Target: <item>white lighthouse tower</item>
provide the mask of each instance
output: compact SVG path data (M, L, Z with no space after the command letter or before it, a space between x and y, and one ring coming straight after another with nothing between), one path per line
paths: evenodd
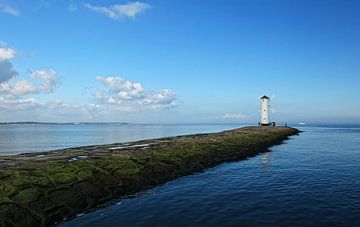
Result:
M261 102L261 116L260 125L265 126L266 126L270 125L269 114L270 98L267 96L265 95L260 98Z

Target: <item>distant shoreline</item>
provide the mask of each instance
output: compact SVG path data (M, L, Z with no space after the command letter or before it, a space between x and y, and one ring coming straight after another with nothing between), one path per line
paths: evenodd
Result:
M17 122L0 122L0 126L5 125L245 125L243 126L250 125L256 125L257 123L256 122L248 123L243 123L235 122L231 123L227 122L221 123L210 123L212 122L206 123L142 123L120 122L48 122L26 121L19 121ZM320 126L327 127L339 127L343 126L347 127L356 126L360 126L360 123L304 123L300 122L302 123L288 123L289 126L294 127L316 127ZM280 123L276 125L282 126L285 125Z
M24 122L0 122L0 125L100 125L110 124L129 125L134 123L120 122L62 122L64 123L58 122L38 122L26 121Z
M120 122L40 122L26 121L22 122L0 122L0 125L112 125L110 124L117 125L254 125L257 123L236 123L238 122L230 123L140 123Z

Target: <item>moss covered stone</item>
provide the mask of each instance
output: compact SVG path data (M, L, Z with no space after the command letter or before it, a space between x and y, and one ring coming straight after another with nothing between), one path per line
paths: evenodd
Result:
M12 199L13 201L21 204L28 203L37 199L41 194L41 193L38 189L34 188L28 188L21 190L12 197Z

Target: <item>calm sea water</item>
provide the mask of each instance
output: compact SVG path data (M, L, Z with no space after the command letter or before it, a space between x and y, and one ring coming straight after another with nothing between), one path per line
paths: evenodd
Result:
M148 125L126 124L100 124L58 125L30 125L0 125L0 155L8 155L21 153L45 151L64 148L92 145L125 142L162 137L187 134L220 131L239 127L242 125Z
M271 151L242 161L223 164L200 173L180 178L160 186L141 193L136 198L127 198L120 200L115 204L82 216L64 224L63 227L74 226L208 226L260 226L318 226L323 225L360 226L360 127L338 127L302 127L303 133L299 136L293 137L283 144L273 147ZM216 130L220 128L210 128L206 129Z

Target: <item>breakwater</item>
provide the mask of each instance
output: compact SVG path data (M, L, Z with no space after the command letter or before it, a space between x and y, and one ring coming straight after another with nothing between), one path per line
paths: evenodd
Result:
M193 173L226 161L239 160L256 154L263 151L268 147L281 142L289 136L299 133L296 129L281 127L247 127L218 133L183 136L141 141L130 143L83 147L40 153L1 157L0 162L0 225L48 225L74 216L79 213L87 211L123 195L130 194L184 175Z

